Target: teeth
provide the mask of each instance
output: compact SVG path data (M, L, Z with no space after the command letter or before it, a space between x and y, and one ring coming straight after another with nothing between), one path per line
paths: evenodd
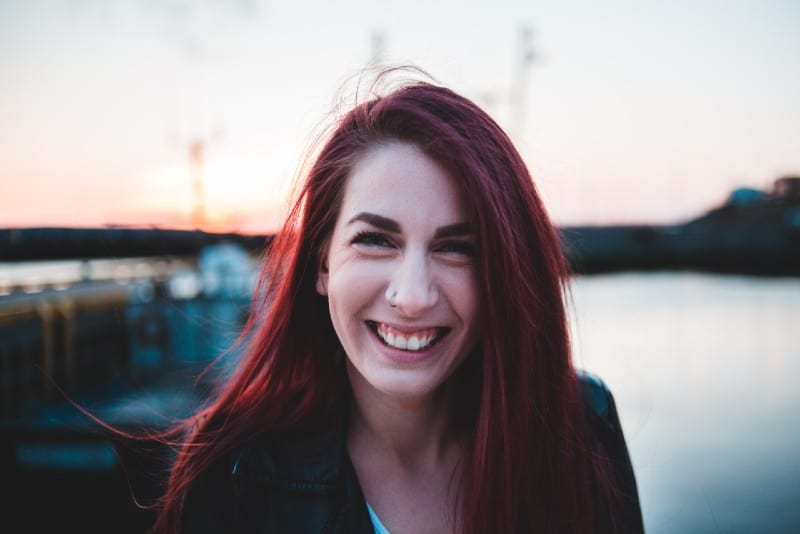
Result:
M437 333L436 329L429 329L412 334L406 334L393 329L385 325L381 324L376 329L378 334L387 345L404 350L415 351L427 348L437 338Z

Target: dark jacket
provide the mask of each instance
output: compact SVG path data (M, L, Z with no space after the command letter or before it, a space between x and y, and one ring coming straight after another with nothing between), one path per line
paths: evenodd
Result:
M311 433L307 432L259 440L246 449L218 463L197 481L187 497L183 513L183 533L335 533L372 534L373 530L359 483L346 450L344 423ZM598 532L612 532L612 520L620 527L617 531L627 533L643 532L642 519L634 474L612 395L599 378L582 372L580 378L583 400L586 407L594 446L610 458L619 490L623 496L621 508L615 512L604 509L598 518Z

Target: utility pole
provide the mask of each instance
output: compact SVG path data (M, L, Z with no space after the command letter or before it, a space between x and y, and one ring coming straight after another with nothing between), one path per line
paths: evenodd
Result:
M191 166L192 180L193 201L191 219L193 225L197 228L201 228L207 220L205 204L203 167L204 165L204 152L205 144L201 139L196 139L189 143L189 149Z
M384 32L380 30L372 31L370 42L370 56L369 63L374 66L382 64L385 60L385 52L386 48Z
M518 139L523 136L526 119L526 94L528 86L528 80L531 64L537 59L532 45L533 30L527 24L521 28L516 45L514 67L510 95L510 115L511 134Z

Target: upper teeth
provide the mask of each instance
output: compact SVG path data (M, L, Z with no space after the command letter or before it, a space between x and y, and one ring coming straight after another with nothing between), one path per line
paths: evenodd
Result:
M398 331L384 324L380 324L377 329L378 334L384 342L391 346L399 349L416 351L427 348L437 336L437 329L427 329L418 331L411 334Z

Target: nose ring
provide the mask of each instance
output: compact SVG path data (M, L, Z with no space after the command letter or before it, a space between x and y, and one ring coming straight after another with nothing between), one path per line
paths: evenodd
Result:
M395 303L395 299L397 296L397 291L396 288L388 299L389 303L392 308L396 308L397 304Z

